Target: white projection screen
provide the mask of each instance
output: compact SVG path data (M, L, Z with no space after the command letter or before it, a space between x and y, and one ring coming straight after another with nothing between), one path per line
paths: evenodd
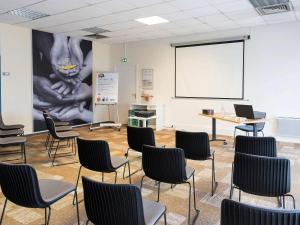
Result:
M196 45L176 46L175 49L175 98L200 98L223 99L244 99L244 40L239 40L237 41L210 43Z

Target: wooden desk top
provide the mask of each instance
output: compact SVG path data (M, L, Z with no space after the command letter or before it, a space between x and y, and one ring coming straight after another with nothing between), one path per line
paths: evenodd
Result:
M212 115L202 114L204 113L199 113L199 115L211 118L215 118L216 119L233 123L240 124L253 124L266 122L266 119L248 119L240 117L238 117L234 115L230 114L216 113Z

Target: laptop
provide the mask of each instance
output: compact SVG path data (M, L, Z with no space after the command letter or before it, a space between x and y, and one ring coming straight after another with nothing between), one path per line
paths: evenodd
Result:
M253 111L253 109L252 105L246 105L238 104L234 104L235 112L237 117L243 117L249 119L259 119L263 118L263 114L262 116L260 112L257 112Z

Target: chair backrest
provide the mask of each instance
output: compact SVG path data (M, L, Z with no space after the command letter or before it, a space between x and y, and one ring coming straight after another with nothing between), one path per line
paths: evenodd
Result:
M154 133L152 128L148 127L147 128L135 127L127 126L127 139L129 147L134 150L140 152L142 152L143 145L146 145L155 146L155 138Z
M242 136L238 136L236 137L235 146L235 152L262 156L277 157L277 153L276 140L274 137L262 137Z
M29 165L16 165L5 163L0 163L0 181L1 189L5 197L10 201L16 204L24 207L37 208L42 208L46 206L46 204L43 200L41 196L37 175L35 169Z
M258 116L258 114L260 118L266 118L266 112L254 111L254 114ZM256 124L257 128L258 131L262 131L264 129L265 123L266 122L261 122L263 123L258 123Z
M94 171L103 172L113 172L114 170L112 166L110 155L109 146L107 142L102 140L88 140L77 138L78 152L79 160L81 165L84 167Z
M59 138L56 132L55 124L52 118L48 117L45 117L47 129L48 129L50 134L52 137L57 139L58 138Z
M249 205L241 203L226 199L223 199L221 206L221 221L220 225L300 225L300 210L293 210L273 209L263 208Z
M258 195L264 196L275 197L282 196L290 192L291 183L290 170L290 162L288 159L282 158L260 156L250 155L248 154L236 153L234 159L233 184L240 188L242 191L253 194Z
M89 179L85 177L82 177L82 180L84 192L84 202L87 216L90 221L95 224L100 225L145 225L145 221L141 193L139 188L133 185L117 184L110 184L97 182Z
M181 183L187 179L186 170L185 158L184 151L178 148L161 148L150 146L144 145L142 153L142 164L145 175L154 180L167 183Z
M209 140L209 137L207 133L203 132L194 132L176 131L176 148L180 148L184 150L185 156L186 158L194 160L204 160L211 156Z

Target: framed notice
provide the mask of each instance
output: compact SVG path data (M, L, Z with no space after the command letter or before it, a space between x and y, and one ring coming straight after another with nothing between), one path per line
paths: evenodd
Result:
M146 89L151 90L153 89L153 69L143 69L142 72L142 89Z
M119 74L117 73L98 73L96 79L96 104L114 104L118 103L118 78Z

